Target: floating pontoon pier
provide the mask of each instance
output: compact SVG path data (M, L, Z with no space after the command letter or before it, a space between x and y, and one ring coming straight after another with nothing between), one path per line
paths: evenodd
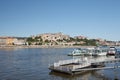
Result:
M93 58L89 59L86 57L78 59L63 60L56 62L52 65L50 66L49 67L50 70L53 71L65 73L72 75L81 73L86 71L93 70L108 69L116 68L120 68L120 66L119 66L115 67L117 66L109 67L105 67L104 64L105 63L120 62L120 58L113 58L109 57L111 58L100 59L102 58L98 59L91 59Z

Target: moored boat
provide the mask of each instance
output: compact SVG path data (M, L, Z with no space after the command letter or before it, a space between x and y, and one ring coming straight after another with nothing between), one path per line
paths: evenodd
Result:
M94 56L106 56L107 54L108 48L101 47L97 47L93 50L95 51L91 54Z
M70 54L69 52L68 56L87 56L92 55L92 54L94 50L94 48L82 48L78 49L74 49Z
M115 55L115 54L117 51L118 50L114 47L110 47L108 50L107 55Z
M70 53L68 53L68 56L77 56L82 55L81 50L81 48L77 48L79 49L75 49Z

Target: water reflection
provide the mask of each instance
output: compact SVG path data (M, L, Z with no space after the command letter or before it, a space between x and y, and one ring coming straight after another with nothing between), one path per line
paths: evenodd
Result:
M105 75L100 73L96 71L88 71L86 72L85 72L81 74L72 76L67 74L60 73L56 72L50 72L49 74L52 76L53 80L54 80L58 77L62 79L62 78L68 80L111 80L105 76Z

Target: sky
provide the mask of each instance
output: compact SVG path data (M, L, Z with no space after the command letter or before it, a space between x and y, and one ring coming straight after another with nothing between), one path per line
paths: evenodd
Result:
M24 37L28 37L32 35L35 35L45 33L54 33L61 32L64 34L70 35L71 37L76 36L81 36L79 35L85 36L89 38L100 38L108 40L116 41L120 41L120 35L119 37L120 31L120 0L0 0L0 36L11 36Z

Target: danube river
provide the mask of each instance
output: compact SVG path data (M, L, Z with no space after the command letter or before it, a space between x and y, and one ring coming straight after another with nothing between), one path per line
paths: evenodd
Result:
M73 76L68 75L59 73L51 72L48 68L49 64L51 64L59 60L69 59L73 58L71 56L67 56L67 54L73 50L73 48L7 48L3 49L0 49L0 80L114 80L116 78L120 80L120 69L112 69L106 70L90 71L79 75ZM107 66L111 66L115 64L113 63L111 64L104 64ZM120 63L116 64L119 65Z

